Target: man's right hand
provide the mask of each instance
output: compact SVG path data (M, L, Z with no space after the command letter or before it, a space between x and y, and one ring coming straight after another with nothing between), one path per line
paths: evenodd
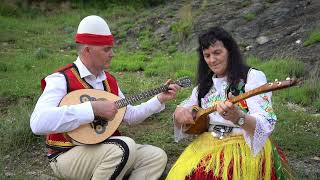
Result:
M114 102L110 101L91 101L92 108L95 116L98 116L104 118L108 120L112 120L115 116L118 111L118 110Z
M193 119L192 115L189 109L181 107L177 107L174 113L174 115L175 123L180 124L193 124L195 123Z

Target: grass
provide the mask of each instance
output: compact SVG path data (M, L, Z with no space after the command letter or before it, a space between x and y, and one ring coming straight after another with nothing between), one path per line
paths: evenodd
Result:
M179 10L178 15L179 20L175 23L172 24L171 27L172 32L175 34L176 41L179 42L185 40L190 34L192 29L193 21L193 15L192 8L191 4L186 4L188 5L185 5Z
M251 0L244 0L240 2L240 5L242 8L247 7L252 4Z
M243 14L243 18L247 21L251 21L255 19L256 15L255 13L248 13L244 15Z
M304 156L313 154L317 154L320 143L320 138L318 133L320 120L319 118L301 110L297 109L294 111L284 104L278 102L274 97L274 108L278 118L278 122L276 126L275 130L273 134L273 138L280 144L281 148L285 149L288 157L293 157L300 158ZM274 96L277 96L276 92Z
M157 38L152 36L152 30L147 28L148 29L145 29L139 33L139 37L138 39L140 47L143 51L145 51L149 52L153 51L154 48L157 47L157 42L158 42Z
M288 101L305 106L309 106L313 107L316 111L320 111L319 106L320 103L319 100L320 83L317 79L319 73L317 68L314 68L314 72L309 72L309 75L307 75L304 64L300 61L294 59L286 58L275 58L268 60L270 61L262 62L261 59L250 57L248 59L248 64L260 70L264 71L267 77L270 82L276 79L280 80L284 80L288 77L294 77L298 78L300 77L304 77L304 79L300 85L295 87L291 87L291 88L285 91L280 91L278 94L279 98L283 99L283 101Z
M38 136L34 136L34 134L30 131L29 126L29 121L30 113L32 112L33 106L35 102L30 98L20 98L18 102L9 106L8 111L4 120L0 125L1 134L1 142L6 145L1 147L2 153L8 153L12 151L20 151L26 149L28 149L33 146L35 142L38 142L39 138Z
M284 79L288 77L301 77L306 73L305 70L305 66L302 62L295 59L287 58L274 58L264 62L261 59L253 57L249 57L247 61L249 65L263 71L266 75L269 81L272 81L276 79Z
M36 174L47 173L52 173L46 165L45 150L43 143L43 137L33 135L29 127L29 119L40 93L40 79L66 63L74 62L76 55L73 39L77 26L81 18L88 14L96 13L108 18L111 30L115 32L117 37L125 37L127 34L117 34L139 26L127 17L137 18L135 7L125 6L114 6L110 9L75 9L70 11L53 14L49 16L35 16L11 15L11 11L1 9L0 24L0 48L0 81L1 85L0 94L0 144L0 178L6 178L4 175L5 171L14 173L16 178L24 179L29 175L25 174L36 169ZM305 81L299 88L295 87L273 93L274 105L279 121L273 134L274 138L291 158L298 158L315 156L319 155L319 130L320 118L309 113L320 110L319 83L317 79L319 72L307 72L303 64L298 60L287 58L275 58L268 60L262 60L251 56L248 60L250 65L265 72L270 82L276 79L282 80L288 76L304 77ZM125 49L133 46L126 42L115 48L115 56L110 71L115 75L124 94L128 96L156 87L164 83L168 78L177 79L188 75L195 82L195 73L197 66L197 56L195 52L184 52L176 51L176 43L168 44L168 48L163 51L158 51L156 42L153 38L151 29L146 28L138 33L138 41L140 49ZM165 149L169 157L169 165L173 163L189 142L185 141L179 144L173 142L172 113L177 105L190 95L192 88L186 88L179 92L176 99L168 103L164 112L151 117L142 124L131 127L121 125L121 130L124 134L132 137L139 143L146 143L155 145ZM190 7L185 7L184 12L186 16L180 16L180 21L171 28L176 35L188 36L192 23L192 15ZM302 110L304 106L308 111L298 111L287 106L288 102L295 104ZM31 154L25 149L32 150Z
M320 42L320 28L317 28L311 32L304 42L304 45L307 46L314 44L318 42Z

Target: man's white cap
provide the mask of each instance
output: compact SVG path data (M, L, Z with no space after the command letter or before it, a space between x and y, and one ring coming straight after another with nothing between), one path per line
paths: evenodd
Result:
M113 36L110 31L109 27L105 20L100 17L95 15L91 15L84 18L80 23L78 27L77 33L75 37L75 39L76 43L94 45L102 46L107 45L113 46L114 42L114 40Z

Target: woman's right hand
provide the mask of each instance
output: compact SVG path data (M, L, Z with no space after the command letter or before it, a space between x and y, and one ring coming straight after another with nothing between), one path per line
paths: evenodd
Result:
M195 124L195 122L194 122L192 114L189 109L182 107L177 107L174 113L174 119L176 124Z

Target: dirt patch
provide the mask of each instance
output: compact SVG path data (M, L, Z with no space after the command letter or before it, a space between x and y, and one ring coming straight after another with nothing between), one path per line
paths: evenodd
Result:
M8 109L10 105L14 104L15 101L13 99L5 97L0 97L0 117L5 115L6 114L7 114Z
M289 164L290 166L296 174L299 174L300 178L303 179L318 179L316 178L320 176L320 170L319 172L320 166L320 160L318 156L315 156L311 157L306 157L298 159L292 159L288 158L289 160Z
M39 143L36 147L36 145L27 150L18 152L15 152L15 154L11 154L5 155L3 159L4 165L4 174L6 178L13 178L21 176L24 177L28 177L31 179L36 177L39 178L49 180L49 179L53 179L53 173L49 165L49 164L48 160L46 156L47 150L45 147L44 143Z

